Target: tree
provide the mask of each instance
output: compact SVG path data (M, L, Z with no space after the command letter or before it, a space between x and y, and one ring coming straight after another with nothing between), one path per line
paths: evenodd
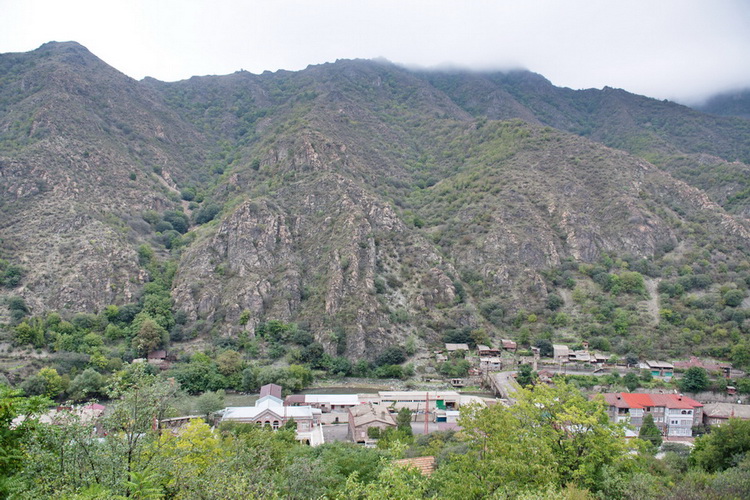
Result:
M623 383L629 392L634 392L640 385L640 380L639 376L631 372L625 375L622 380Z
M240 372L243 368L244 362L239 352L232 350L226 350L217 356L216 361L217 366L220 373L225 376L231 376Z
M750 451L750 421L730 418L729 422L715 428L709 433L696 439L694 448L690 455L690 462L710 472L722 471L735 465L737 460Z
M90 397L98 395L102 389L104 382L104 377L95 370L91 368L87 368L73 379L69 387L68 392L74 400L84 400Z
M187 216L183 212L175 210L169 210L164 212L163 220L170 223L176 231L183 234L187 232L189 227L189 221Z
M539 339L536 343L536 347L538 347L540 351L540 357L552 357L554 351L553 346L551 341L547 339Z
M555 311L564 305L564 301L560 295L554 294L549 294L547 298L547 302L546 307L552 311Z
M638 437L643 440L651 443L656 449L660 446L662 442L661 432L654 422L653 416L651 413L647 413L640 428Z
M144 364L135 364L130 372L121 373L113 382L110 397L117 400L112 410L102 421L105 428L119 430L120 436L109 435L114 466L124 472L124 481L134 481L133 473L144 470L147 461L152 455L152 445L158 438L159 434L154 424L165 417L170 409L179 386L173 381L162 381L147 373ZM124 489L127 497L132 487L126 485Z
M600 489L605 475L615 470L626 470L637 458L630 456L623 429L609 421L605 404L600 399L590 400L573 387L561 382L557 387L535 386L532 390L520 389L517 393L517 404L510 407L496 405L486 408L463 408L459 422L468 438L469 453L457 455L437 470L434 477L446 497L485 498L502 491L519 491L549 486L558 488L570 484L595 491Z
M20 466L24 457L23 444L30 440L38 423L36 417L44 411L52 402L43 397L23 398L21 391L14 390L7 386L0 384L0 478L10 477ZM0 479L0 496L5 497L4 482ZM14 427L10 424L19 417L23 417Z
M530 364L527 363L520 366L516 378L517 382L523 387L527 387L533 385L537 377L537 375Z
M410 409L406 407L404 407L399 410L396 420L398 430L408 436L412 436L412 429L411 425L412 419L412 413Z
M731 354L731 358L732 362L736 367L741 368L745 367L750 365L750 344L743 340L736 344L732 349Z
M376 366L389 365L397 365L402 363L406 361L406 354L404 348L400 346L390 346L380 353L376 360Z
M209 222L215 218L221 211L221 207L212 203L210 203L205 206L201 208L198 212L195 217L195 223L200 225Z
M206 415L207 421L210 414L224 408L225 406L224 399L225 395L223 390L221 390L216 392L208 391L199 396L196 402L196 409L200 415Z
M685 373L683 377L679 382L679 388L685 392L699 392L705 390L709 384L708 376L706 370L700 367L690 367Z
M44 367L37 373L45 382L45 390L44 395L50 398L55 398L65 389L62 377L58 373L56 369L48 367Z
M162 344L162 340L167 331L154 320L150 318L143 321L132 342L133 344L133 348L141 355L145 355L155 350Z

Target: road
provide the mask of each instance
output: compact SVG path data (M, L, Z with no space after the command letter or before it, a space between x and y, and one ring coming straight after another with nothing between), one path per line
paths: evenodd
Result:
M508 400L509 404L515 404L516 400L512 395L514 394L519 387L514 376L517 371L505 371L491 374L491 381L493 388L493 390L503 398Z

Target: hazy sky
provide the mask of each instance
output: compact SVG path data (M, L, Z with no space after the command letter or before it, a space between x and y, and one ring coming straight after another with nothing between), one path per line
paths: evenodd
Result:
M546 76L556 85L578 88L612 86L655 97L691 102L715 92L750 87L750 0L285 0L0 0L0 52L29 51L48 41L77 40L110 65L135 78L150 76L170 82L195 75L225 74L244 69L255 73L280 69L297 70L311 65L343 58L385 58L397 63L427 67L446 65L480 69L526 68Z

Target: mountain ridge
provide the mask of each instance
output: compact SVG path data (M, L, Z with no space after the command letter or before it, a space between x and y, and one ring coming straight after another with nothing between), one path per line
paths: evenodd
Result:
M176 266L171 291L174 309L197 335L252 336L258 326L272 318L306 325L329 352L341 351L353 358L370 357L413 336L423 348L436 344L450 331L484 331L489 338L517 335L579 337L591 328L554 325L555 312L547 307L551 296L566 295L550 276L562 272L584 289L593 277L579 271L614 256L621 258L614 274L646 261L660 281L673 279L668 259L709 270L723 286L746 286L742 267L749 241L750 170L748 166L750 128L740 119L706 116L687 108L611 89L576 91L558 88L539 75L519 71L505 74L414 72L390 63L359 60L322 64L302 71L198 77L171 83L150 79L135 81L111 68L77 43L46 44L30 54L0 54L0 146L1 205L8 218L0 226L1 256L27 268L21 284L0 293L21 295L35 314L50 310L99 312L109 304L125 305L142 299L143 288L153 277L142 261L144 245ZM590 321L584 302L563 304L564 312L581 322ZM655 338L676 334L666 322L662 328L642 327ZM537 324L512 319L523 314L543 317ZM631 325L652 322L633 309ZM347 345L337 345L331 332L344 332ZM719 270L722 263L732 262L733 275ZM744 317L736 326L745 335Z

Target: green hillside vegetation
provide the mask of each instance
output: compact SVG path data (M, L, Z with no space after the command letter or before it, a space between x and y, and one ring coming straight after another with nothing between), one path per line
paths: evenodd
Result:
M708 116L681 106L610 89L578 91L556 88L540 76L525 72L486 74L413 72L388 63L356 60L313 66L304 71L200 77L173 83L130 80L75 43L49 43L30 53L2 55L3 79L0 88L0 155L6 187L0 196L5 219L0 228L4 336L8 340L52 353L95 354L124 362L166 345L188 366L197 351L215 359L225 348L241 354L244 363L298 365L328 373L409 376L409 357L453 338L494 343L511 337L527 347L541 340L572 343L588 340L621 356L674 357L701 354L741 363L748 340L747 302L749 229L745 211L748 125L743 119ZM225 380L205 373L195 388L241 387L235 371ZM302 343L294 334L267 338L264 327L276 321L305 334ZM407 345L413 346L403 362L377 364L390 347ZM126 314L101 320L113 306Z
M747 422L735 420L698 440L693 452L676 442L664 446L664 459L653 458L654 442L624 438L624 429L610 422L601 399L589 400L568 384L520 391L518 403L510 408L499 405L461 410L462 430L415 436L399 428L386 431L374 449L336 442L313 448L297 443L292 429L274 431L251 424L222 424L215 430L200 419L193 420L177 434L153 430L153 420L170 416L178 387L175 383L145 373L140 366L121 371L107 390L114 399L110 410L97 425L112 431L96 438L92 424L69 413L56 424L40 424L34 417L45 410L45 397L26 398L0 385L1 417L5 426L17 415L27 415L22 425L3 433L0 443L2 453L0 490L4 496L44 498L248 498L427 498L683 498L687 495L715 498L739 498L746 497L750 438ZM394 458L435 456L436 471L425 477L412 468L395 465Z

